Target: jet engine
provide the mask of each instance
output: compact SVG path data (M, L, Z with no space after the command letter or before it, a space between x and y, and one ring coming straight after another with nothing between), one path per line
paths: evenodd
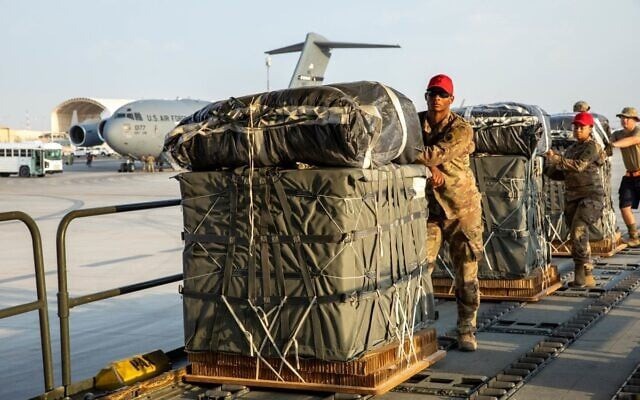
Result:
M100 138L103 140L105 139L103 132L104 132L104 127L108 119L102 119L97 125L97 132Z
M80 124L74 125L69 128L69 137L72 144L76 146L90 147L93 146L100 145L105 142L98 130L98 121L93 121L91 122L87 122Z

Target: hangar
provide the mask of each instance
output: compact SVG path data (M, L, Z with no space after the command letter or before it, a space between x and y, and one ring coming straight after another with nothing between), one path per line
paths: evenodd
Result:
M111 115L115 110L123 105L133 101L128 99L104 99L79 97L69 99L64 101L55 107L51 113L51 132L54 133L68 132L70 127L74 124L92 121L98 121Z

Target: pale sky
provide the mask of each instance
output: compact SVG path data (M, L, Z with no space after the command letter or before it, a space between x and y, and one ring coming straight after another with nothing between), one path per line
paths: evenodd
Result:
M381 81L410 97L419 109L424 109L423 92L429 77L442 72L454 78L457 104L472 105L500 101L516 101L540 106L550 113L570 111L575 100L587 100L595 112L603 113L616 126L620 125L615 115L624 106L640 107L638 92L640 81L640 0L594 1L544 0L530 1L498 0L472 1L365 1L329 0L314 2L270 1L141 0L131 1L88 1L0 0L0 126L50 130L50 111L62 101L75 97L142 99L176 97L217 100L266 90L265 51L303 41L307 32L316 32L334 41L400 44L402 49L335 49L325 76L325 83L365 80ZM270 74L272 90L287 87L299 54L274 55Z

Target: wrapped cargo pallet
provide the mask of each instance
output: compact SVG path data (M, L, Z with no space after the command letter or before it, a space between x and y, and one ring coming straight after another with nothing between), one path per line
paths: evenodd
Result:
M184 310L185 348L190 353L218 352L257 357L263 362L274 356L286 364L291 357L310 357L321 360L348 361L386 344L410 338L416 330L427 327L434 316L431 281L425 264L426 204L425 192L426 172L422 166L388 166L377 169L351 169L347 168L286 170L266 168L184 173L179 175L184 217Z
M534 157L530 159L520 156L476 155L471 157L471 165L482 196L482 209L484 233L484 257L479 263L479 279L515 279L528 277L537 267L544 267L548 264L549 258L543 225L544 220L542 194L542 157Z
M376 82L356 82L315 87L304 87L263 93L215 102L184 119L165 139L165 150L184 168L196 171L214 170L223 167L251 166L256 167L279 166L293 166L296 162L319 166L345 166L361 168L377 167L394 161L401 164L412 163L423 147L418 118L412 102L398 91Z
M470 107L454 110L469 121L474 131L475 152L471 157L470 162L482 197L481 202L483 223L484 255L479 264L480 289L483 296L495 289L496 297L508 292L509 285L505 283L495 287L494 280L522 280L528 285L524 280L549 275L545 271L551 259L544 233L544 223L542 189L542 153L547 149L549 142L549 123L547 114L537 106L514 103L497 103ZM440 255L439 267L434 274L434 285L441 286L446 292L453 283L447 266L450 262L447 250L443 249ZM541 290L532 287L526 296ZM519 282L514 288L524 288ZM500 292L501 287L506 291Z
M536 153L540 155L550 146L548 117L542 109L537 106L509 102L472 106L453 110L470 122L474 131L474 140L476 147L476 153L483 153L495 155L519 155L531 158Z
M551 244L552 250L555 255L570 255L571 251L570 234L569 229L564 218L564 182L551 179L545 176L544 180L546 231L547 239ZM591 225L589 235L591 243L591 249L594 254L609 255L616 250L620 242L620 233L617 228L614 204L611 195L611 161L609 157L600 168L600 173L605 194L605 202L602 215L596 223ZM552 148L562 154L566 148L575 142L571 125L575 113L552 114L550 121L551 129ZM592 132L595 141L604 148L609 141L609 123L606 117L598 114L592 114L596 123Z

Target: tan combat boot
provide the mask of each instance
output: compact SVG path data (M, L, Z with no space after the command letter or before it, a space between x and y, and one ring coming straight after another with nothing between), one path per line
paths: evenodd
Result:
M626 242L627 246L631 248L635 248L640 247L640 238L636 229L634 225L626 226L632 228L628 230L628 234L629 238Z
M568 284L570 285L568 286L577 287L584 287L586 279L585 265L583 264L575 264L574 269L574 280Z
M592 273L593 265L589 263L581 264L575 265L574 274L574 281L569 283L569 286L584 288L586 287L588 288L596 286L596 282L594 277Z
M627 246L630 248L636 248L640 247L640 238L639 238L636 236L630 236L630 237L626 242Z
M458 347L460 351L468 352L472 352L477 350L478 345L475 336L471 331L467 333L458 333Z
M596 286L596 282L594 277L592 273L593 268L594 268L592 264L588 263L584 265L585 273L585 280L584 287L594 287Z

